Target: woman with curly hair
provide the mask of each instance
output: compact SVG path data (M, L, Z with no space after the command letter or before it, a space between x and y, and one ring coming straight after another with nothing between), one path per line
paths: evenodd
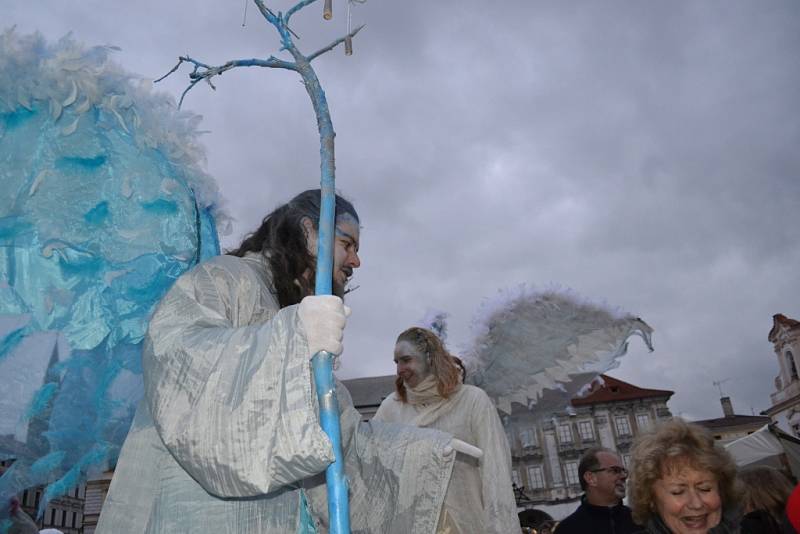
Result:
M397 339L394 354L397 369L396 392L384 400L374 418L376 420L439 429L479 449L477 457L459 453L456 458L452 476L444 501L438 531L450 534L469 533L496 534L519 533L520 529L512 487L510 450L496 409L484 391L474 386L462 384L461 369L435 333L424 328L412 327L401 333Z
M729 534L738 532L738 496L735 463L727 451L716 445L712 436L705 428L674 418L659 425L652 431L639 437L634 445L632 459L633 466L630 477L630 501L634 520L645 527L644 533L652 534Z

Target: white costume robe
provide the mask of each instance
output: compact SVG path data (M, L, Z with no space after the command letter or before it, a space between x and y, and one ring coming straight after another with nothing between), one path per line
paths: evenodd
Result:
M409 402L402 402L395 392L383 401L373 420L405 424L442 430L482 450L484 455L479 459L458 453L451 481L446 494L444 507L447 517L442 520L441 531L450 534L508 534L521 532L512 486L510 450L505 433L495 407L484 391L472 385L463 385L447 399L440 397L436 391L435 379L431 375L414 389L407 389Z
M334 457L330 443L320 426L306 337L295 306L280 309L269 289L269 269L260 255L251 254L244 258L221 256L204 263L179 278L158 307L151 320L143 354L145 394L124 445L98 525L98 534L183 533L287 534L328 531L324 470ZM434 533L456 454L447 447L451 436L440 432L412 433L395 425L363 424L345 388L337 386L346 470L349 479L352 532L399 533ZM312 515L310 528L306 508Z

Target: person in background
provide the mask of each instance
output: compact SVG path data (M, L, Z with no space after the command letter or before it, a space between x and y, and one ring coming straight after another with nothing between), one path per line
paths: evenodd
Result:
M633 521L630 509L622 503L626 493L626 482L628 473L617 453L609 449L597 447L586 451L580 461L578 468L579 481L584 493L579 506L572 514L559 523L556 532L560 534L582 534L586 533L607 534L633 534L641 529Z
M715 444L713 437L705 428L674 417L658 425L651 431L638 437L633 446L630 498L634 521L644 526L643 532L649 534L732 534L738 532L738 495L736 479L736 466L729 453Z
M741 504L744 515L740 524L741 534L796 534L795 530L789 522L786 512L786 505L793 488L788 478L775 468L763 465L746 467L739 471L738 476L742 493Z
M458 454L445 498L437 532L452 534L515 534L521 531L512 487L510 450L503 427L494 405L484 391L477 387L462 384L462 371L436 334L426 328L412 327L401 333L396 340L394 359L397 369L396 391L384 399L373 420L438 429L479 449L476 454Z

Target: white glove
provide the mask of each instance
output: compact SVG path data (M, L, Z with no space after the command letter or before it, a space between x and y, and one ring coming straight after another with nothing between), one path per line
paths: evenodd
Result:
M319 296L307 296L300 303L298 309L298 316L305 330L311 357L318 352L323 350L337 356L343 352L342 338L347 316L350 314L350 308L344 305L342 299L333 295L321 295Z
M456 451L478 459L482 458L483 452L481 449L456 438L452 438L449 444L444 448L443 453L448 456L455 450Z

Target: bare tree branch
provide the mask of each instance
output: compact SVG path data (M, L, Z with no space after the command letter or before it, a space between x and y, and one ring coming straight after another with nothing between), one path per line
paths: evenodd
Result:
M361 25L351 32L351 33L336 40L327 46L307 56L307 60L310 62L311 61L320 55L326 53L345 41L348 37L351 38L355 36L365 25Z
M288 23L292 15L301 9L317 1L318 0L301 0L294 6L287 11L283 18L284 22L288 25Z
M157 81L162 80L177 70L180 65L184 62L190 63L194 65L194 70L188 75L191 81L189 86L184 90L179 101L179 109L187 93L199 82L205 80L213 90L217 90L211 80L214 76L222 75L225 72L234 68L241 67L254 67L281 68L294 71L297 71L297 66L293 63L288 61L280 60L272 56L266 59L256 59L258 58L247 59L231 60L220 66L210 66L194 59L189 56L181 56L177 65L168 73Z
M290 33L294 36L299 39L299 36L288 27L288 21L285 21L281 16L277 15L264 5L263 0L254 0L254 2L265 19L276 28L281 38L284 49L288 49L292 44L291 39L288 34Z
M153 81L155 82L152 83L157 83L161 81L176 71L184 61L182 57L179 57L179 61L178 62L171 70L161 77Z

